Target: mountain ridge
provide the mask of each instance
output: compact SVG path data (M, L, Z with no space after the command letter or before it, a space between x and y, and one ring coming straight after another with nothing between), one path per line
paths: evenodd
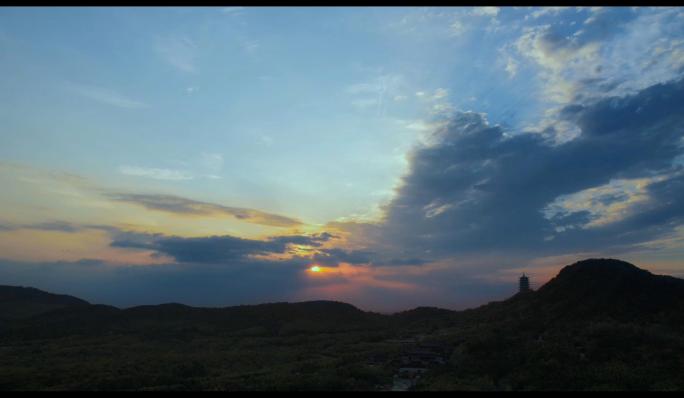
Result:
M410 358L430 356L430 350L439 350L439 365L433 365L414 388L429 390L499 390L684 389L684 363L678 353L684 350L684 279L655 275L630 264L610 259L590 259L568 265L540 289L459 312L433 307L420 307L388 315L367 312L347 303L323 300L293 303L284 302L216 308L192 307L177 303L119 308L98 304L83 304L82 300L31 290L23 293L42 304L53 297L63 306L36 314L29 299L29 313L26 317L0 318L0 389L115 389L332 390L383 389L400 367L413 366Z
M440 316L477 310L492 304L500 304L523 300L551 300L560 295L571 296L573 300L592 298L591 290L603 289L614 295L628 293L638 293L638 299L645 299L647 288L657 299L645 309L654 309L668 298L674 297L684 300L684 279L666 275L657 275L624 261L610 258L589 258L565 266L552 278L536 290L524 293L517 293L506 299L462 310L453 310L437 307L421 306L385 315L392 317L419 318L433 315ZM311 307L312 309L318 307L336 308L373 314L379 314L373 311L365 311L351 304L336 300L310 300L293 302L273 302L215 307L193 306L176 302L157 304L147 304L121 308L103 304L99 305L133 313L153 310L166 311L222 311L256 309L269 307L296 308ZM22 300L47 304L43 307L30 310L30 316L55 309L62 309L75 306L94 305L82 299L70 295L50 293L32 287L0 285L0 317L2 319L8 303L17 303ZM658 287L666 289L663 293Z

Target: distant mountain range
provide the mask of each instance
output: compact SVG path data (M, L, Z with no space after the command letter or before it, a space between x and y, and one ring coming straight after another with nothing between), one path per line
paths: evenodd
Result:
M626 262L612 259L589 259L564 267L559 274L536 291L520 293L508 299L461 312L424 307L389 315L365 312L349 304L331 301L277 303L217 308L195 308L176 303L124 309L92 304L74 297L48 293L32 288L0 286L0 350L0 389L139 389L143 388L174 389L379 389L385 373L391 371L391 360L379 367L365 366L364 355L392 358L397 349L387 342L398 338L414 337L451 346L454 352L445 365L432 369L416 384L415 389L549 389L683 389L684 351L684 279L652 274ZM190 357L199 370L183 377L168 370L150 371L152 375L129 375L125 369L170 356L183 363ZM64 379L36 376L43 370L35 361L62 362ZM342 377L339 369L329 374L330 369L347 365L374 375ZM89 359L87 377L73 367L84 359ZM254 375L245 377L240 368L262 369ZM82 354L62 350L76 345ZM271 357L255 365L254 360L264 355ZM304 369L311 372L310 379L303 379ZM173 373L175 385L164 378ZM285 362L276 360L280 354L288 358ZM232 358L229 366L219 358ZM131 352L128 345L141 347Z

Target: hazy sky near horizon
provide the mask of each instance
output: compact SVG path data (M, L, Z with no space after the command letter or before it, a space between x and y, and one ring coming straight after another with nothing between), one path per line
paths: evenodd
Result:
M602 7L308 8L287 7L105 8L0 8L0 284L25 285L78 296L91 301L125 306L175 301L195 305L225 305L333 298L367 309L390 311L421 305L464 308L513 294L517 276L524 270L538 286L569 262L588 257L619 257L658 273L684 276L684 10L680 8Z

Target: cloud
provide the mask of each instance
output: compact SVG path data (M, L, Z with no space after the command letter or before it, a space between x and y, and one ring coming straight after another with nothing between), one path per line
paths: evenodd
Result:
M230 15L232 16L243 15L246 8L244 7L240 7L237 6L233 7L222 7L220 11L224 14Z
M406 83L404 77L398 74L382 74L369 81L350 85L344 89L346 94L352 97L351 104L356 107L362 109L376 109L380 115L384 115L389 103L403 99L406 88Z
M51 222L47 222L30 225L30 229L35 229L47 231L72 232L77 232L83 229L82 227L68 222L60 221L55 221Z
M520 37L512 47L514 51L504 56L520 63L528 61L538 68L536 72L540 78L541 87L546 100L564 104L580 100L584 97L600 97L631 94L657 83L674 79L681 74L684 63L684 31L679 10L668 8L635 9L626 7L592 8L580 11L586 17L582 23L570 25L555 20L543 25L526 27Z
M466 25L460 18L461 17L458 17L453 20L449 26L449 34L453 37L458 37L462 36L467 32L469 28Z
M314 247L319 247L325 242L333 238L332 234L326 233L310 235L279 236L261 240L246 239L227 235L221 236L197 237L192 238L123 231L113 233L112 247L149 250L168 256L182 263L231 264L235 262L252 261L254 256L267 256L271 254L288 254L291 245Z
M475 7L475 9L471 11L470 15L479 16L486 16L495 17L499 14L500 10L501 9L499 7L487 6L484 7Z
M447 90L443 88L438 88L439 89L436 89L434 95L433 93L432 99L437 100L445 98L448 96L448 90Z
M123 174L133 176L143 177L161 180L168 180L172 181L189 180L194 179L193 175L187 172L179 170L155 168L149 168L134 166L122 165L118 170Z
M68 90L79 95L101 103L127 109L139 109L146 108L149 106L143 102L136 100L130 98L110 89L73 83L68 83L67 86Z
M354 107L362 109L366 109L371 108L369 109L377 108L382 105L378 98L358 98L353 100L352 99L351 103Z
M341 262L355 265L360 264L369 264L372 260L373 252L361 250L347 250L336 248L322 250L313 257L313 261L319 264L329 266L336 266Z
M682 166L674 162L683 152L684 126L684 79L652 86L632 95L568 105L559 113L560 120L577 126L581 134L561 144L552 139L554 131L506 132L499 126L489 124L483 115L470 112L456 112L446 125L436 130L428 143L419 146L409 155L410 167L397 190L395 198L386 206L383 220L368 235L368 251L403 252L395 258L424 258L429 260L487 252L511 255L555 255L580 251L624 249L669 235L681 221ZM592 204L550 215L547 208L559 200L589 191L604 194L593 197L594 203L604 202L604 210L592 213ZM642 180L639 190L618 189L622 181L633 181Z
M672 177L667 175L658 177L635 179L623 179L613 180L608 184L583 190L569 195L562 195L544 209L547 218L558 220L559 228L564 229L568 228L567 222L562 221L566 218L571 218L575 215L583 215L584 222L577 226L581 228L589 228L610 223L621 220L634 211L637 205L642 204L649 199L648 188L650 184Z
M506 64L505 69L508 74L511 78L515 77L518 71L518 67L519 65L517 61L513 58L509 56L509 57L506 58Z
M383 253L367 250L350 250L338 248L320 249L313 257L313 261L318 264L334 267L344 263L354 265L391 266L413 266L426 264L428 261L417 258L396 258L388 257Z
M126 175L149 178L160 180L178 181L183 180L190 180L198 178L217 179L223 178L220 175L223 169L224 161L223 154L217 153L201 152L198 157L183 162L187 169L174 169L147 167L143 167L127 165L123 165L119 167L119 172Z
M238 41L239 46L246 52L250 54L254 53L258 50L260 46L260 42L257 40L245 38L240 38Z
M51 221L32 224L20 224L8 223L0 224L0 231L12 231L24 229L47 231L51 231L71 233L79 232L85 228L84 226L64 221Z
M530 28L517 42L518 49L524 54L536 60L541 66L551 69L560 69L568 67L570 62L576 63L580 67L585 67L598 57L600 46L620 33L630 21L636 18L636 14L628 8L616 8L598 12L591 15L580 28L573 32L567 32L557 24L549 24Z
M167 62L172 66L181 71L187 73L195 73L197 70L198 45L192 40L185 36L167 36L157 40L155 44L155 51Z
M221 178L219 175L223 169L224 159L222 154L216 153L202 153L200 157L199 166L206 174L205 176L208 178Z
M214 216L227 215L246 222L278 227L293 227L300 226L302 222L293 218L268 213L252 209L226 206L194 200L172 195L154 194L116 193L108 193L107 197L116 201L129 203L144 207L148 209L166 212L175 214L193 216Z
M535 10L529 14L532 18L536 19L542 17L551 16L555 16L564 11L570 10L570 7L555 6L553 7L535 7Z

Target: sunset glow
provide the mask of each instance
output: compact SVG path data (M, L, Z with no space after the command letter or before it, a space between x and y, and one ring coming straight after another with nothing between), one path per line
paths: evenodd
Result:
M524 272L539 286L562 266L587 257L620 257L673 276L684 274L684 108L684 12L679 8L400 7L60 8L0 8L0 282L70 293L93 302L124 306L166 301L216 306L322 298L344 299L365 309L437 305L459 308L499 299L515 292L518 275Z

